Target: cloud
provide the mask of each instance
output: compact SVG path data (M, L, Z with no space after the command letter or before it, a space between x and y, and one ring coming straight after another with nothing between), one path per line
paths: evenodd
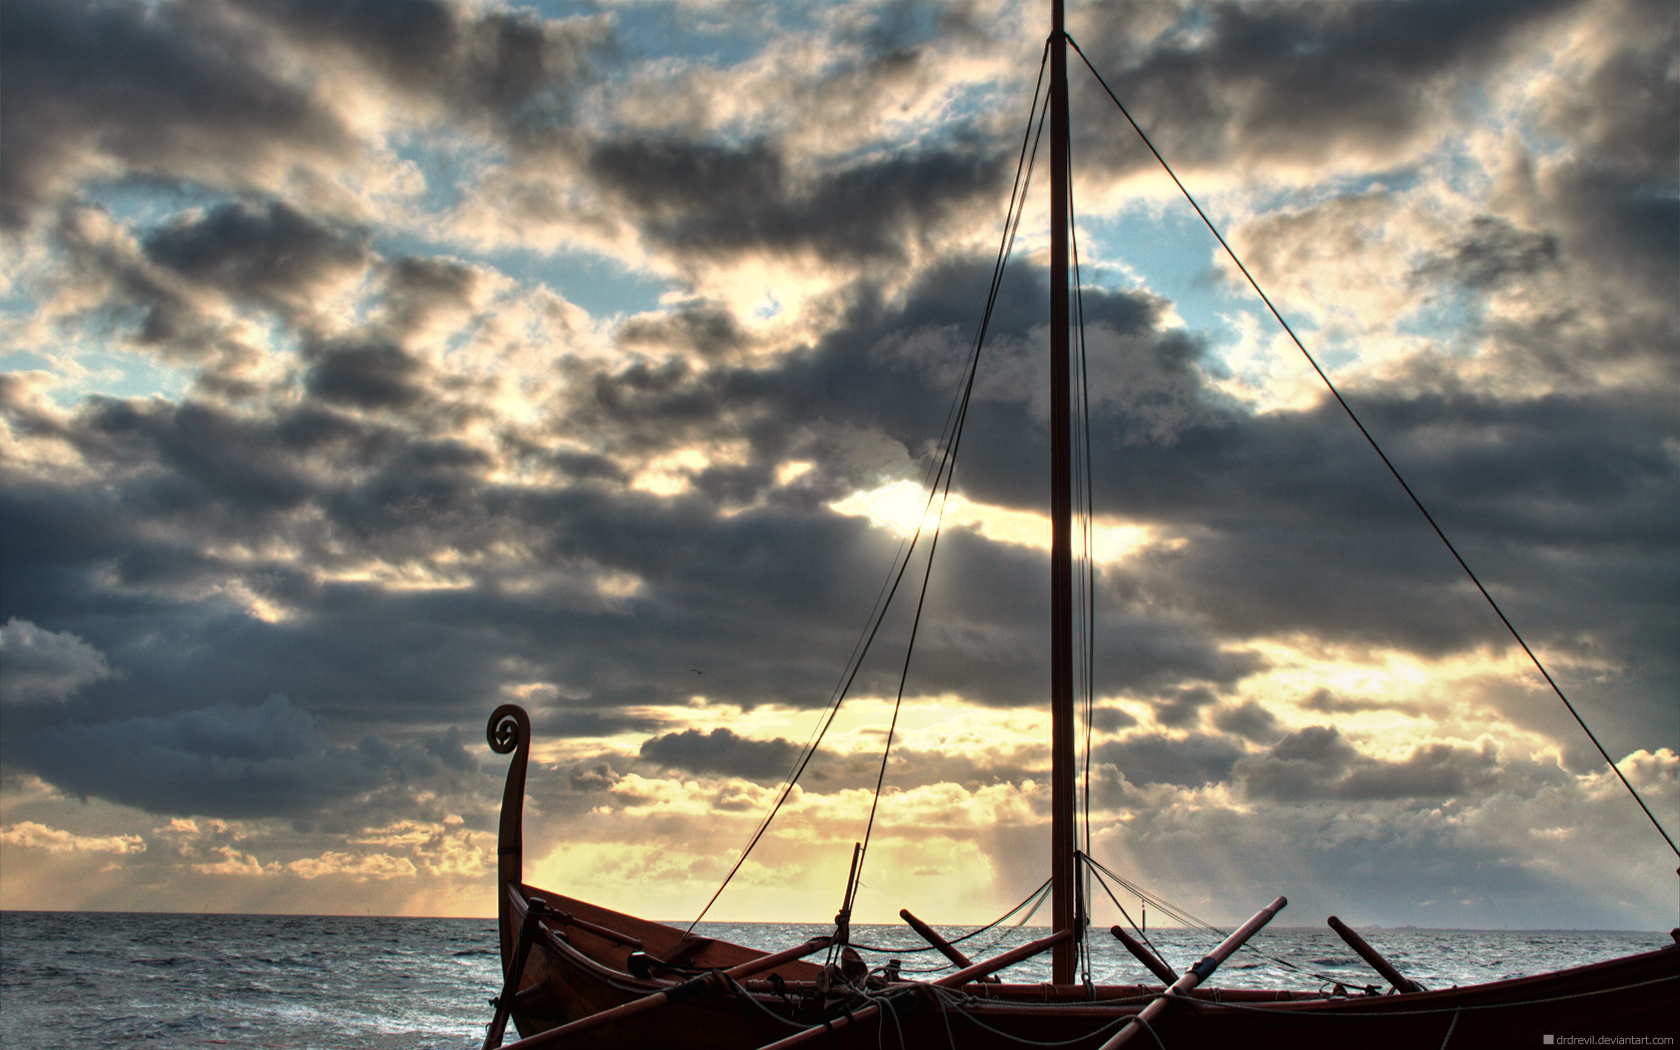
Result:
M1200 709L1216 703L1217 699L1213 692L1204 686L1193 686L1178 690L1168 698L1157 701L1154 705L1154 720L1161 726L1171 728L1193 728L1200 720Z
M222 203L206 213L181 216L147 234L142 247L148 259L190 280L215 286L236 297L252 300L292 314L305 314L313 301L323 297L330 286L358 274L368 263L366 246L353 238L346 237L284 203L271 201L264 205L235 202Z
M1477 216L1472 221L1472 230L1469 236L1452 246L1451 253L1423 264L1419 269L1420 274L1438 273L1474 289L1488 289L1556 264L1558 249L1556 237L1545 233L1518 230L1506 220L1490 216Z
M49 853L108 853L120 855L145 852L146 844L141 836L135 834L104 836L85 836L30 821L21 821L0 830L0 842L25 849L40 850Z
M201 874L217 876L256 877L278 874L281 869L278 862L261 863L253 854L240 852L231 846L213 847L210 852L220 856L221 860L191 864L191 869Z
M100 797L155 813L233 817L309 814L357 798L366 799L382 788L411 783L440 773L442 764L422 750L391 746L370 735L353 746L331 746L318 735L318 720L277 695L259 705L211 707L88 725L46 726L29 736L8 741L7 762L37 771L43 778L74 794Z
M119 677L109 666L105 654L70 632L51 632L14 616L0 629L0 694L5 704L21 704L49 700L64 701L89 684Z
M414 896L476 878L499 787L476 728L497 697L526 703L543 744L532 802L619 893L628 872L683 888L708 881L828 696L901 537L891 525L841 511L922 476L981 316L1008 171L1043 29L1035 12L847 6L813 19L774 5L660 37L688 8L562 18L475 4L45 3L0 6L0 217L18 245L0 272L10 375L0 376L0 537L8 784L33 778L126 815L84 826L30 794L32 821L99 837L157 822L122 807L198 821L182 879L277 885L319 902L344 883ZM1076 5L1073 32L1165 149L1491 591L1621 754L1656 750L1672 722L1676 459L1675 13L1662 3L1582 0L1544 4ZM1372 453L1171 217L1132 142L1083 119L1078 159L1093 502L1099 529L1132 538L1094 576L1098 771L1115 849L1155 847L1238 845L1315 883L1415 846L1447 884L1507 861L1509 901L1562 885L1503 819L1580 829L1597 785L1565 720L1508 671L1512 646ZM975 898L1030 879L1018 841L1040 832L1049 586L1041 548L1049 441L1042 235L1027 232L997 292L956 476L966 515L944 528L907 688L911 726L889 768L907 867L961 872ZM848 847L880 731L864 724L814 765L777 870L816 872L816 842ZM895 690L907 620L892 615L853 689L869 720Z
M288 84L264 58L260 38L227 19L219 5L70 4L24 1L7 5L0 36L4 41L4 117L8 141L0 182L0 222L17 231L34 213L74 195L81 181L115 173L166 179L185 177L228 189L279 190L294 174L334 163L353 164L360 153L351 130L300 85Z
M1215 712L1212 723L1220 730L1256 742L1264 742L1274 738L1278 732L1276 718L1270 711L1255 701L1249 700L1237 706L1224 708Z
M286 33L311 57L323 58L334 53L353 55L377 82L396 89L409 100L422 99L447 112L489 121L508 133L530 135L552 130L568 118L577 90L592 79L591 51L611 47L610 20L598 16L549 21L518 10L479 9L433 0L420 0L396 10L380 3L354 2L331 9L303 0L276 3L240 1L238 7Z
M588 159L590 175L632 209L645 236L682 253L713 252L733 253L755 248L788 253L807 251L824 260L851 261L880 256L899 257L918 236L925 237L945 218L977 197L991 198L1003 184L1002 156L992 151L958 146L872 159L804 181L793 175L776 145L761 141L730 148L704 142L639 138L601 143Z
M1247 756L1234 766L1233 774L1244 781L1249 797L1296 801L1314 798L1361 800L1420 798L1449 798L1488 789L1501 777L1497 747L1489 740L1476 749L1442 742L1417 746L1405 760L1387 761L1363 756L1331 726L1309 726L1288 735L1263 754Z
M306 880L332 875L347 875L362 881L371 879L413 878L418 872L412 861L382 853L365 854L359 856L329 851L316 858L303 858L289 863L285 867Z
M323 401L366 409L401 409L410 406L423 396L424 386L419 381L422 364L401 348L390 344L344 345L320 348L311 353L314 360L306 381L307 392Z
M1131 782L1139 784L1161 783L1195 787L1224 780L1244 753L1242 748L1223 737L1192 733L1180 739L1159 734L1137 734L1093 748L1093 759L1098 762L1112 764Z
M716 727L708 735L692 729L650 738L641 744L639 754L644 760L691 771L719 773L759 780L774 780L786 776L799 749L785 739L757 740L742 737L726 727Z
M1320 688L1301 703L1302 708L1325 714L1354 713L1369 711L1394 710L1413 715L1421 713L1421 704L1394 700L1367 700L1343 698L1335 695L1328 689Z
M1078 11L1069 27L1097 68L1167 155L1194 169L1230 165L1324 165L1360 161L1374 168L1403 162L1455 124L1452 101L1522 52L1520 45L1576 4L1564 3L1494 3L1467 8L1392 4L1339 7L1221 4L1192 9L1165 5L1099 4ZM1089 133L1079 153L1113 163L1144 164L1148 157L1126 140L1121 147ZM1076 81L1095 112L1112 112L1112 104L1083 76Z

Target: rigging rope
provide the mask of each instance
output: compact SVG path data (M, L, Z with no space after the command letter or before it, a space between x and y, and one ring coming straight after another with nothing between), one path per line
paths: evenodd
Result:
M1004 267L1020 221L1049 105L1047 99L1043 112L1039 113L1036 135L1029 112L1028 133L1033 135L1031 154L1026 159L1024 180L1019 165L1017 171L1018 199L1012 187L1011 209L1014 213L1012 222L1006 210L1007 233L996 262L988 298L973 350L953 423L917 531L919 537L928 512L937 497L939 503L922 582L907 644L891 721L883 750L880 768L854 876L854 885L860 882L876 815L908 676L909 668L929 586L945 508L948 502L962 436L977 374L979 359L1000 287ZM1038 110L1039 87L1035 85L1033 109Z
M1070 181L1067 191L1069 227L1075 301L1079 387L1080 441L1075 443L1077 455L1076 478L1084 484L1074 486L1078 496L1082 543L1079 583L1080 611L1086 628L1081 634L1080 686L1084 701L1084 736L1082 786L1084 854L1092 848L1090 825L1090 767L1093 729L1095 690L1095 561L1093 549L1094 491L1090 429L1090 409L1088 361L1073 186ZM1077 935L1085 983L1090 984L1092 962L1089 941L1089 916L1091 908L1085 880L1077 880L1079 915ZM1072 170L1071 141L1067 169ZM1083 854L1076 850L1076 859Z
M1031 904L1033 909L1013 928L1019 928L1035 914L1052 882L1047 879L1019 903L997 919L964 935L948 939L947 943L954 945L965 942L999 925ZM933 945L909 946L874 946L852 943L853 948L887 954L911 954L935 950ZM1002 941L1001 936L998 941L991 942L993 946Z
M1540 660L1389 458L1300 339L1173 170L1075 41L1068 36L1068 42L1181 192L1271 313L1393 476L1548 684L1589 738L1676 856L1680 858L1680 848L1669 835Z
M944 451L923 477L930 490L923 516L908 544L901 542L902 559L888 569L892 584L877 599L823 714L819 716L816 730L797 759L776 798L720 884L685 932L691 932L710 910L767 831L818 750L856 678L912 560L943 474L947 488L973 387L978 363L1000 291L1004 270L1020 225L1048 102L1040 113L1040 97L1050 49L1047 41L1041 59L1041 65L1025 131L985 308L966 365L966 379L948 412L941 436ZM931 573L931 557L926 570Z

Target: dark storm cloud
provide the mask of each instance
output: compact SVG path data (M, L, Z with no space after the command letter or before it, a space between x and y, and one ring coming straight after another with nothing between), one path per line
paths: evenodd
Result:
M309 356L314 358L305 382L307 392L323 401L370 409L377 408L399 409L411 406L423 396L425 386L417 381L424 369L420 361L399 346L387 343L324 346L313 350Z
M1113 494L1113 512L1198 530L1194 549L1116 568L1106 582L1116 599L1188 600L1234 636L1302 628L1324 637L1383 641L1424 652L1447 652L1500 640L1504 630L1489 612L1450 588L1463 575L1337 407L1253 417L1215 414L1179 432L1172 444L1137 443L1097 452L1098 491ZM1520 603L1530 582L1556 572L1542 569L1549 549L1562 544L1613 559L1611 545L1634 543L1653 567L1673 556L1675 545L1665 525L1680 476L1665 448L1680 436L1662 398L1608 389L1588 395L1497 398L1376 392L1353 399L1364 420L1480 573L1514 589L1510 600ZM1544 631L1572 632L1570 608L1533 609L1520 606L1527 621ZM1578 584L1603 600L1643 602L1640 586L1612 598L1631 581L1602 579L1602 589L1582 577ZM1595 630L1639 631L1632 623L1596 625Z
M1386 761L1363 756L1332 727L1313 725L1290 734L1265 753L1242 758L1232 769L1232 775L1245 783L1248 796L1286 802L1329 798L1353 801L1418 798L1438 799L1486 792L1502 779L1497 752L1490 743L1479 749L1440 744L1420 745L1406 760Z
M879 432L920 456L926 454L960 381L961 362L983 306L990 266L972 258L951 258L928 268L902 296L889 299L876 282L861 280L848 290L849 307L839 323L769 367L731 362L697 364L685 356L641 357L579 373L574 382L591 388L593 397L568 404L566 429L591 433L606 446L650 451L698 440L747 437L764 461L747 472L761 486L772 477L768 468L822 424ZM1048 294L1042 270L1019 261L1005 277L991 323L992 342L976 390L985 407L975 410L964 440L963 484L970 495L996 504L1039 507L1046 498L1042 464L1048 459L1048 427L1043 415L1036 334ZM1160 333L1166 303L1148 295L1092 291L1086 296L1086 314L1107 345L1123 351L1093 364L1095 396L1137 408L1103 423L1124 433L1169 431L1205 410L1195 404L1199 381L1191 366L1200 349L1176 333ZM708 312L659 325L640 321L630 331L638 348L662 341L726 343L729 331ZM877 464L866 474L829 478L826 472L838 463L825 455L818 480L843 485L827 498L881 482Z
M486 117L503 128L526 134L569 124L576 89L592 77L591 52L611 45L610 27L604 18L578 18L550 23L527 11L470 8L462 4L417 0L397 4L376 0L234 0L246 12L286 33L307 48L340 48L354 55L383 81L467 115Z
M405 784L439 776L451 769L464 774L476 769L447 737L426 748L395 747L372 735L351 746L329 746L317 733L318 720L278 696L251 707L213 707L92 725L72 724L42 728L29 736L8 741L7 760L74 794L100 797L155 813L238 818L305 814L395 784Z
M1381 157L1401 157L1411 140L1439 133L1441 119L1452 112L1443 102L1476 88L1490 68L1509 56L1522 36L1572 7L1573 0L1441 4L1390 0L1356 4L1221 4L1188 8L1167 5L1099 4L1077 10L1070 27L1100 73L1167 155L1187 165L1223 165L1239 159L1294 163L1321 161L1347 147ZM1078 155L1124 168L1155 163L1132 139L1112 104L1082 70L1069 72L1083 112L1111 117L1088 125Z
M28 621L12 618L0 627L0 704L21 704L66 699L85 686L115 676L104 654L71 633L44 631Z
M540 731L581 737L648 732L647 762L769 778L788 743L685 731L624 707L685 703L698 665L721 700L811 706L825 700L897 540L825 503L915 473L937 433L986 291L987 260L936 257L902 289L859 278L835 293L838 321L781 357L748 361L748 324L714 304L640 316L614 333L623 356L604 363L551 348L567 384L535 424L500 419L449 384L410 338L437 316L474 309L488 272L447 257L374 260L369 242L303 205L242 196L140 234L141 256L110 267L151 338L205 338L183 286L294 312L325 282L369 266L384 294L368 325L329 337L283 329L303 346L295 383L236 411L199 400L89 398L66 415L10 398L7 421L94 474L9 468L0 501L1 610L97 648L125 673L7 724L8 739L42 744L31 768L69 789L178 812L208 768L230 779L230 812L306 812L326 794L398 790L422 765L470 773L462 743L447 734L421 745L330 746L296 707L202 707L236 681L244 703L280 690L340 728L445 722L515 686L552 682L564 699L531 701ZM1333 730L1299 733L1246 759L1234 736L1270 744L1277 728L1264 708L1215 704L1264 663L1244 642L1283 633L1396 646L1432 656L1503 643L1497 623L1451 590L1456 571L1348 424L1327 407L1250 415L1205 387L1202 338L1167 327L1172 304L1144 292L1087 291L1098 508L1190 539L1102 573L1097 661L1101 688L1156 703L1157 722L1192 730L1206 717L1231 737L1142 735L1101 745L1133 783L1197 785L1243 776L1255 797L1365 800L1440 796L1486 785L1486 753L1433 746L1395 763L1361 759ZM1490 581L1562 652L1633 661L1671 684L1677 429L1669 390L1602 388L1563 394L1424 392L1411 378L1352 392L1355 403ZM74 6L4 5L5 217L14 226L96 166L248 190L250 164L306 147L348 154L344 133L205 6ZM1547 10L1536 5L1215 8L1197 45L1165 39L1122 76L1162 120L1177 105L1220 157L1398 141L1425 127L1431 94L1465 69L1481 69ZM954 135L809 175L782 143L637 137L621 128L580 154L653 242L683 257L810 250L853 265L902 260L905 244L1000 190L1001 153ZM247 13L310 47L344 48L399 88L481 111L515 137L565 121L583 52L521 15L419 6L251 4ZM1487 215L1454 236L1426 272L1479 291L1515 289L1629 237L1658 278L1673 224L1656 124L1610 116L1610 93L1658 70L1647 53L1627 51L1593 82L1593 136L1605 156L1564 167L1547 199L1572 202L1555 227ZM1042 702L1048 589L1042 554L953 529L945 537L909 689L1004 706ZM971 500L1039 510L1048 496L1040 334L1048 292L1042 271L1018 259L1002 287L958 477ZM707 442L744 444L744 460L702 465L671 498L627 489L640 461ZM366 578L448 552L450 585L410 590ZM1287 128L1247 107L1262 100L1301 102L1304 115ZM859 689L894 689L894 660L866 665ZM775 467L796 456L816 464L797 484L777 485ZM479 445L450 434L473 411L494 434ZM242 593L276 606L278 623L259 622L238 605ZM1329 698L1304 705L1329 714L1368 702ZM156 758L148 773L118 751L125 742ZM116 755L102 769L77 769L72 754ZM582 792L612 779L587 767L573 782ZM1256 63L1292 55L1274 84ZM1131 716L1107 708L1099 728L1127 728Z
M384 308L386 312L385 323L399 338L423 327L427 320L443 311L468 309L473 305L475 291L482 285L483 275L478 269L451 259L405 256L390 263L385 274Z
M621 775L607 762L600 762L593 765L576 767L570 772L569 783L572 790L585 793L605 791L621 779Z
M571 429L656 452L702 438L750 437L755 455L747 467L703 472L693 495L670 501L595 487L621 470L609 457L567 454L579 488L540 491L490 484L484 451L356 419L311 400L265 421L193 404L92 401L64 435L87 456L134 473L91 517L70 510L72 493L38 491L12 525L54 534L59 564L81 575L115 561L126 587L180 586L238 575L252 591L306 612L314 622L289 630L262 628L269 687L348 709L353 682L368 689L359 703L371 718L389 689L356 672L337 684L328 672L355 663L358 645L387 646L399 617L439 640L458 630L475 652L422 689L437 704L472 691L473 674L505 681L498 659L534 679L576 682L599 710L566 729L587 734L618 731L614 705L671 702L691 690L685 668L701 664L739 702L820 702L890 549L859 519L837 520L816 502L777 496L765 508L718 520L715 500L764 496L775 463L810 425L879 426L913 449L930 437L935 367L917 356L878 351L889 334L959 325L955 271L941 271L893 308L862 298L849 323L810 350L767 367L647 362L598 375ZM1427 547L1394 545L1416 523L1339 429L1346 424L1311 413L1248 419L1203 404L1183 423L1138 439L1121 407L1100 418L1116 458L1099 460L1122 513L1166 524L1211 522L1205 543L1106 576L1099 668L1109 686L1166 696L1235 683L1261 664L1220 642L1292 627L1397 641L1431 651L1479 644L1492 628L1465 627L1417 582ZM1463 401L1426 410L1396 401L1377 417L1434 448L1426 480L1446 495L1460 527L1498 509L1486 533L1549 542L1625 536L1650 516L1671 470L1649 438L1655 404L1640 416L1624 400L1566 399L1547 405ZM1041 686L1044 583L1040 557L957 532L947 536L911 692L963 689L986 703L1034 703ZM577 565L576 575L521 596L496 582L529 569L491 565L475 593L408 600L353 585L313 583L283 562L235 568L202 553L195 535L291 540L326 558L408 559L440 546L477 552L514 537L550 566ZM1039 485L1042 433L1023 403L1030 391L996 390L991 425L978 418L969 451L1016 446L1003 465L963 462L973 492L1031 507ZM409 358L394 349L335 359L308 376L315 394L399 411L420 397ZM587 597L590 572L627 572L650 589L614 611ZM999 331L1026 333L1038 282L1025 276L999 312ZM362 638L341 632L319 674L291 666L324 634L360 621ZM1204 398L1178 357L1146 355L1195 405ZM1150 312L1117 297L1114 318L1134 337L1147 337ZM264 515L305 505L322 514L318 536ZM1169 596L1217 628L1142 612ZM824 499L882 479L866 473L830 480ZM1522 451L1555 433L1558 458L1532 463ZM1321 583L1327 554L1360 584ZM890 669L870 666L867 687L890 688ZM657 636L667 657L649 664L640 647ZM1336 521L1338 536L1317 539L1309 523ZM1406 614L1394 588L1424 602ZM1537 514L1536 494L1557 504Z
M1450 254L1422 265L1419 273L1444 275L1474 289L1488 289L1534 273L1543 268L1556 266L1559 246L1555 236L1539 232L1518 230L1505 220L1489 216L1479 216L1473 219L1470 234L1452 246Z
M719 727L706 734L694 729L654 737L642 742L639 753L643 760L692 772L710 772L756 780L774 781L786 776L800 749L785 739L755 740L742 737L726 727Z
M351 170L373 156L343 111L360 94L395 89L430 103L414 120L424 123L440 110L516 140L547 138L571 125L576 90L592 78L589 54L610 43L608 20L597 17L550 23L530 14L435 3L70 3L17 0L0 13L0 117L7 147L0 157L0 223L17 230L39 209L73 198L87 178L197 185L218 190L273 192L286 184L305 195L334 195L332 166ZM346 54L359 60L362 81L333 94L293 71L323 68Z
M638 713L626 713L614 710L604 703L592 704L586 701L562 701L559 705L540 708L532 716L533 736L562 738L575 737L603 737L632 732L643 733L657 730L666 724L663 720Z
M1155 701L1153 705L1155 722L1170 728L1187 728L1195 726L1200 720L1201 708L1217 703L1217 697L1206 686L1194 686L1175 690L1168 696Z
M1213 724L1220 730L1252 741L1264 743L1276 739L1278 732L1275 716L1258 702L1250 700L1238 706L1218 710L1213 717Z
M731 253L760 249L782 252L810 250L832 261L858 262L880 257L899 258L908 240L927 234L944 219L976 199L993 197L1004 183L1003 155L973 142L892 155L803 178L792 172L779 145L763 140L736 146L674 138L656 139L640 136L601 143L592 152L587 165L592 177L623 201L646 236L681 253Z
M1605 34L1613 43L1583 75L1557 84L1543 114L1548 132L1563 136L1575 146L1569 158L1540 189L1549 199L1542 213L1561 226L1568 248L1601 275L1609 274L1640 287L1668 313L1668 345L1673 343L1673 289L1680 276L1680 201L1674 188L1680 176L1680 83L1671 60L1680 46L1680 10L1662 0L1627 0L1605 8Z
M1355 713L1376 710L1394 710L1414 715L1421 713L1421 705L1402 701L1388 700L1365 700L1341 698L1323 688L1317 690L1301 703L1302 708L1325 714Z
M0 155L0 221L13 230L24 225L34 210L72 194L80 177L99 175L113 162L124 175L167 180L190 178L210 185L240 188L253 185L251 173L266 167L288 167L288 152L298 160L349 159L358 151L353 137L337 117L319 108L304 88L284 82L269 63L260 38L227 22L215 4L63 3L56 0L9 0L0 11L0 121L5 127L6 147Z
M256 205L230 202L217 206L204 215L158 227L143 239L144 252L149 258L183 276L286 311L296 311L306 305L310 294L326 281L361 270L370 260L365 246L357 239L347 238L279 201Z
M1128 781L1141 785L1162 783L1194 788L1224 780L1245 752L1228 738L1192 733L1179 739L1157 734L1141 734L1099 745L1091 751L1095 761L1114 765Z
M1110 707L1097 707L1092 710L1091 724L1093 729L1103 732L1111 732L1137 724L1136 719L1128 713L1122 709Z
M265 419L193 403L93 401L67 423L14 410L16 425L55 433L123 478L112 491L14 489L20 558L52 536L57 555L8 579L37 578L47 563L86 581L112 563L128 588L211 586L233 575L253 592L307 614L297 629L263 629L264 687L349 710L353 682L367 714L394 709L394 692L358 671L335 683L329 670L355 664L357 646L387 647L401 618L436 640L456 631L474 652L421 688L434 704L473 692L473 676L573 682L599 711L574 732L613 732L615 705L670 702L688 695L687 667L703 665L738 702L821 702L891 547L860 519L835 519L821 502L887 479L867 457L853 474L827 433L876 433L900 447L925 448L948 390L942 358L891 341L899 333L962 331L974 312L964 292L984 283L978 266L937 269L896 303L860 294L845 322L808 350L762 366L651 359L585 374L561 432L588 435L604 449L659 453L698 439L748 439L748 463L699 471L693 493L673 500L601 487L625 469L607 454L562 453L576 486L544 490L488 481L495 462L477 446L420 437L394 424L432 395L418 361L392 343L321 346L305 388L316 396ZM1451 570L1339 419L1318 411L1247 418L1210 403L1180 345L1151 338L1157 307L1141 297L1093 296L1092 308L1142 362L1125 367L1188 407L1171 425L1138 427L1123 395L1098 402L1099 491L1119 492L1107 509L1149 522L1205 529L1196 546L1105 573L1098 664L1106 686L1166 697L1232 685L1261 665L1229 641L1294 628L1449 652L1497 637L1472 608L1430 592ZM1529 544L1610 542L1636 534L1656 552L1666 548L1658 509L1674 473L1651 434L1665 432L1661 407L1610 395L1529 401L1368 399L1386 434L1425 451L1421 481L1461 533ZM954 531L943 542L930 619L911 676L912 693L959 688L990 704L1035 703L1041 686L1045 592L1040 556ZM550 569L550 581L526 592L501 586L531 574L529 565L486 561L470 593L403 599L364 585L320 584L284 561L233 566L203 550L206 537L300 544L323 566L420 557L440 547L483 553L512 540ZM1037 386L1004 384L975 409L961 475L968 491L988 501L1032 507L1042 498L1043 429L1029 403ZM1006 284L996 322L998 335L1027 342L1043 294L1042 275L1023 268ZM773 489L774 464L799 449L817 455L810 489ZM615 608L590 595L592 574L625 572L647 588ZM447 265L401 278L455 292L466 280ZM327 632L339 633L319 674L292 665ZM397 413L381 425L333 410L332 403ZM273 515L305 506L313 517L307 530ZM890 688L886 665L865 669L867 688ZM720 520L720 501L767 505ZM649 663L641 647L656 637L666 657ZM1516 561L1495 574L1519 579L1528 562ZM1162 617L1163 602L1194 617Z
M479 768L477 761L467 751L462 742L463 736L458 726L450 726L441 737L427 739L424 743L425 750L447 768L463 773L477 772Z
M749 339L737 319L727 309L714 305L695 305L674 312L633 317L620 327L616 336L620 344L631 348L690 350L706 358L717 358L743 347Z

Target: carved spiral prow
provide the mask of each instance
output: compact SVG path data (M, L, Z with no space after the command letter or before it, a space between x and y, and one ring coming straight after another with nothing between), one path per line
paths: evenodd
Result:
M526 713L519 705L505 704L500 706L492 713L487 728L487 741L494 752L508 755L521 745L528 747L530 739L530 723Z
M492 750L499 754L512 754L504 789L498 837L498 871L497 892L501 950L504 969L509 965L514 945L510 903L507 894L508 886L522 887L522 817L526 775L531 739L530 721L526 712L517 705L503 704L493 712L487 726L487 740Z

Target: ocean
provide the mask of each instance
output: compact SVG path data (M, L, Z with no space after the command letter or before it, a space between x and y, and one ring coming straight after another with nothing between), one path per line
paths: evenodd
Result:
M494 923L490 920L173 914L0 912L0 1046L41 1048L142 1047L167 1050L221 1046L295 1048L381 1048L477 1050L492 1012L487 1001L500 990ZM1670 944L1668 933L1572 931L1448 931L1409 929L1364 932L1404 973L1430 987L1480 983L1617 957ZM1215 986L1318 988L1325 977L1360 986L1381 982L1329 929L1281 928L1264 931L1255 943L1274 959L1240 952L1213 977ZM786 948L831 928L811 925L705 923L696 931L765 949ZM1112 937L1094 934L1094 979L1099 983L1150 981ZM1180 930L1151 930L1150 935L1171 964L1182 969L1211 947L1206 935ZM922 943L904 926L853 926L854 942L886 948L919 948ZM1048 960L1039 958L1007 971L1012 980L1048 979ZM987 956L995 930L963 945L972 957ZM901 953L906 971L933 964L926 953ZM1043 932L1030 928L1011 932L998 951Z

